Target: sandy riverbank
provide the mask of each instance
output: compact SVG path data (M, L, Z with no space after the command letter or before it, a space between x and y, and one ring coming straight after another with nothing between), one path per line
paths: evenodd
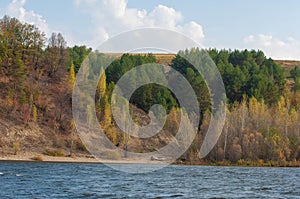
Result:
M124 158L117 160L109 160L97 159L91 156L81 154L77 154L72 157L64 156L65 157L60 157L48 156L40 154L32 153L22 153L24 154L12 155L13 154L5 155L0 155L0 163L3 162L34 162L57 163L71 163L94 164L150 164L155 165L170 164L169 162L150 160L140 160L134 159ZM195 162L191 163L177 162L171 163L171 164L186 165L219 166L230 166L265 167L300 167L300 162L288 162L284 165L277 164L276 162L267 164L268 163L262 164L255 164L255 162L242 164L230 164L227 162L222 162L214 163L210 164L205 162ZM40 160L36 157L41 158Z
M100 160L94 159L96 158L80 156L76 155L72 157L58 157L48 156L40 154L34 153L21 153L23 154L11 155L1 155L0 157L0 161L13 161L28 162L30 161L35 162L39 161L44 162L68 162L73 163L71 162L94 163L102 163L98 161Z
M40 154L30 153L22 153L24 154L12 155L0 155L0 161L21 162L42 162L63 163L85 163L106 164L163 164L165 163L161 161L143 160L125 159L115 160L105 160L97 159L91 156L87 156L79 154L80 155L75 155L71 157L66 156L64 157L60 157L48 156Z

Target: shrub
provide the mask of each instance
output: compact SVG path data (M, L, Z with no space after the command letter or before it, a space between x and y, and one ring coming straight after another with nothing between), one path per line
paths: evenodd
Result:
M48 150L43 153L43 154L48 156L59 157L64 157L65 155L62 151L58 150Z
M44 159L42 155L38 155L31 158L31 159L35 161L44 161Z
M13 146L14 154L17 155L17 153L21 150L20 143L17 141L13 143Z

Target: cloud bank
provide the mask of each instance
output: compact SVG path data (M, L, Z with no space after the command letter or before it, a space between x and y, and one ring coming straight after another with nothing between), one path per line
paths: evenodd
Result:
M84 12L91 20L87 22L88 29L83 28L84 33L79 36L74 33L66 31L62 32L69 44L73 45L78 44L83 44L95 48L103 42L113 36L121 33L125 31L128 31L139 28L147 28L152 27L163 28L180 32L200 43L204 40L204 33L201 25L193 21L183 23L184 19L183 15L178 11L170 7L162 5L157 5L152 11L147 11L144 9L129 8L127 4L127 0L73 0L73 3L78 12ZM48 37L52 31L43 16L34 11L25 9L26 0L12 0L4 10L4 14L17 18L21 21L36 25L41 31L45 32Z
M94 27L93 30L95 31L92 35L93 41L87 43L99 44L112 36L120 33L138 28L153 27L164 28L182 33L200 43L203 41L204 37L203 29L201 25L193 21L183 23L184 19L183 15L178 11L172 8L163 5L159 5L149 12L143 9L129 8L126 0L74 0L77 9L90 15Z
M271 35L263 34L259 34L257 35L250 35L244 38L244 42L247 46L247 48L260 49L264 51L268 57L272 57L274 59L300 60L300 41L297 40L292 37L289 37L284 40L275 37Z
M25 22L36 25L40 30L44 32L48 35L50 34L50 31L48 25L46 21L42 16L38 14L33 11L27 11L24 7L26 0L12 0L12 1L7 7L6 12L5 14L9 15L9 16L18 18L20 21Z
M80 34L66 30L62 32L68 42L69 45L82 44L95 48L103 42L115 35L138 28L153 27L163 28L180 32L201 44L205 41L205 37L203 29L201 25L194 21L185 21L181 12L170 7L162 5L158 5L151 10L147 10L140 8L130 8L127 3L127 0L73 0L73 5L77 11L86 15L90 20L86 22L86 27L80 27ZM268 34L247 35L241 42L239 46L249 49L259 49L264 51L268 57L276 59L288 59L292 60L296 59L300 60L300 41L292 37L283 38L278 38ZM15 17L24 22L34 24L49 36L54 29L50 29L44 17L35 11L25 9L26 0L12 0L6 8L1 8L0 11L12 17ZM56 26L52 24L53 28Z

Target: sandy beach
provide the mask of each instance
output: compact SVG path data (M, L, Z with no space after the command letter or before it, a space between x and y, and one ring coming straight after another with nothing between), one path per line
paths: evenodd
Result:
M26 161L35 162L39 162L37 161L44 162L68 162L73 163L71 162L97 163L101 163L100 161L92 157L88 157L80 156L76 155L72 157L57 157L44 155L40 154L30 153L21 153L23 154L11 155L4 155L0 156L0 161L13 161L28 162ZM36 160L39 156L40 160Z
M77 154L71 157L66 156L62 157L47 156L47 155L31 153L22 153L24 154L10 155L0 155L0 162L8 161L13 162L37 162L68 163L84 163L105 164L167 164L163 161L143 160L129 159L125 159L125 158L118 160L104 160L96 158L92 156L87 155Z

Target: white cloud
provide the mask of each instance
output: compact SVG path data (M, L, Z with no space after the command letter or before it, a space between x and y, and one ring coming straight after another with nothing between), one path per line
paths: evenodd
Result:
M176 27L177 23L181 21L183 17L182 16L180 12L176 11L172 8L166 7L168 6L159 5L155 7L153 11L152 11L147 15L144 16L144 18L145 22L149 21L146 19L149 18L153 24L144 24L146 25L153 26L162 27L170 29L176 29Z
M300 41L297 40L292 37L289 37L284 40L279 39L271 35L260 34L258 35L250 35L244 38L244 42L247 46L246 47L248 48L259 49L263 50L266 54L268 56L274 59L281 59L296 60L300 60Z
M183 18L182 14L178 11L172 8L163 5L159 5L149 12L143 9L129 8L126 0L74 0L74 4L78 7L77 8L89 14L93 20L93 24L95 32L91 35L96 35L97 37L93 39L93 47L100 44L106 39L121 32L132 30L137 28L152 27L164 28L180 32L200 43L204 40L204 35L203 30L201 25L193 21L187 23L183 23ZM89 41L84 43L90 43Z
M85 30L79 30L87 33L78 34L66 30L62 32L69 44L84 44L94 48L109 38L122 32L140 28L144 28L155 27L168 29L180 32L193 39L198 43L202 43L204 36L203 30L201 25L193 21L184 23L184 18L181 13L173 8L162 5L158 5L148 12L144 9L130 8L127 4L127 0L72 0L77 9L87 14L91 20ZM31 10L26 10L25 5L27 0L12 0L6 8L5 13L12 17L15 17L24 22L30 23L35 25L49 36L53 30L50 29L45 19L39 14Z
M178 27L178 30L184 34L191 37L193 39L198 42L201 42L204 38L204 34L202 26L197 23L193 21L187 23L183 26L182 27Z
M49 35L50 33L50 31L47 24L45 19L40 15L36 13L33 11L27 11L24 7L26 0L12 0L12 1L7 7L7 11L6 11L9 16L18 18L20 21L25 22L36 25L39 29Z

